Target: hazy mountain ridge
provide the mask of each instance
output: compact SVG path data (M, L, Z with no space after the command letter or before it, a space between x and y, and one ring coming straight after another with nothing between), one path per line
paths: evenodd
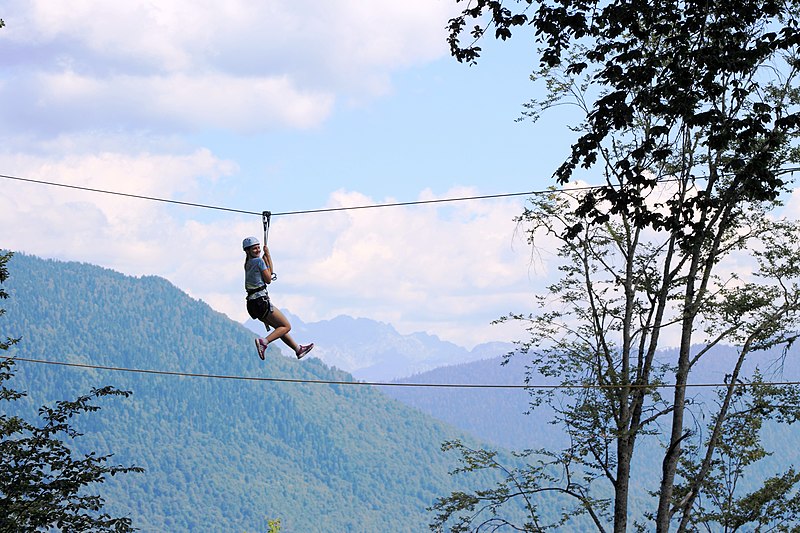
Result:
M145 467L146 474L116 477L100 487L111 512L130 516L143 531L264 531L267 518L281 518L285 532L328 531L424 531L429 518L426 508L457 485L448 473L456 457L440 453L441 442L464 434L382 395L372 387L248 381L138 374L40 365L19 361L12 385L30 394L14 408L31 415L39 405L69 398L106 384L135 392L131 398L104 403L100 413L79 422L85 448L115 454L114 461ZM352 381L352 375L329 368L314 356L300 362L270 349L266 363L258 360L249 331L158 277L134 278L87 264L57 262L18 254L9 263L11 275L5 286L12 298L1 303L7 312L0 320L0 333L24 339L8 355L120 367L298 380Z
M561 446L565 438L558 427L546 425L552 420L552 411L544 405L531 410L529 392L520 388L497 389L380 387L385 394L466 431L499 447L516 450ZM488 384L522 386L526 375L527 356L514 354L505 365L503 356L442 367L394 381L401 383ZM705 358L701 359L691 377L690 383L705 385L691 389L690 396L696 400L713 401L714 388L706 385L724 383L737 354L736 349L729 346L716 346ZM743 367L744 375L750 375L757 366L767 381L800 382L800 346L794 345L785 354L781 348L752 354ZM665 363L675 358L676 349L660 351L657 358ZM769 430L768 434L783 434L787 431L800 437L800 427ZM557 382L541 376L530 380L532 384L551 384Z
M502 355L514 348L511 342L491 342L478 345L470 350L426 333L420 332L405 335L398 332L392 325L364 318L357 318L341 315L329 320L305 323L297 316L287 312L293 327L292 334L300 342L315 342L314 355L329 365L350 373L358 379L368 381L387 381L420 373L442 367ZM266 328L259 322L250 320L244 323L251 331L263 336Z

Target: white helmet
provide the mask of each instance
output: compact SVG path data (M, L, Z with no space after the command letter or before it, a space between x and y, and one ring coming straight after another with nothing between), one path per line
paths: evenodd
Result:
M252 246L260 244L260 242L257 237L248 237L244 239L242 244L243 250L246 250Z

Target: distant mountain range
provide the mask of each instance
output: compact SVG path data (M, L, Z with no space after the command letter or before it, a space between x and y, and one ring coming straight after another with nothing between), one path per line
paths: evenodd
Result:
M389 324L364 318L357 318L341 315L329 320L305 323L297 316L287 313L293 326L292 334L301 342L315 342L313 354L327 364L350 373L356 378L366 381L386 381L409 376L437 368L501 356L512 350L514 346L511 342L495 342L478 345L471 350L440 339L436 336L420 332L407 335L401 334ZM261 336L265 336L265 328L261 322L250 320L244 323L247 328Z
M3 406L31 419L39 406L73 398L105 384L134 392L130 398L104 402L102 411L76 421L76 427L86 435L78 441L81 452L114 453L114 463L142 465L147 472L114 477L96 489L107 499L109 513L130 516L135 526L146 532L221 531L264 532L268 519L280 518L284 532L416 532L426 530L431 517L427 508L452 490L490 482L486 475L466 479L449 475L458 458L440 451L441 442L455 438L482 445L467 434L389 398L373 387L345 384L356 380L348 373L331 368L313 356L300 361L269 348L266 363L256 357L253 333L158 277L134 278L88 264L58 262L17 254L9 264L11 276L3 286L12 297L0 303L7 311L0 319L0 336L23 337L20 343L1 355L60 362L208 375L252 377L257 380L146 374L18 362L10 386L27 392L27 398Z

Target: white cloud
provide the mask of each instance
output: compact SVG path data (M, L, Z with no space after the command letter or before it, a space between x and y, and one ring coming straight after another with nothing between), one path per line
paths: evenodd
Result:
M445 0L379 1L332 0L326 3L303 0L202 2L185 0L111 2L93 0L65 3L12 0L3 12L7 27L0 31L0 40L11 53L0 59L5 71L0 98L15 105L4 107L3 119L17 126L58 131L100 127L225 128L244 133L282 126L300 128L313 127L327 118L338 97L358 98L386 92L391 71L430 60L446 54L444 26L455 6Z
M280 127L305 128L317 125L330 114L334 99L332 94L300 92L288 77L236 77L217 74L175 75L156 77L115 76L103 79L81 75L73 71L62 71L54 74L43 74L0 89L0 99L16 101L35 98L37 110L48 114L48 124L60 124L62 128L79 130L100 127L115 129L126 125L134 128L139 124L193 130L206 128L227 129L245 133ZM20 121L29 117L32 110L8 108L3 114L11 120Z
M10 200L11 208L0 213L0 226L13 229L3 233L1 246L30 252L42 256L94 262L131 274L155 273L151 269L155 265L164 263L160 255L170 256L171 240L181 228L163 204L147 201L86 191L6 180L0 184L5 201ZM145 196L166 197L191 201L202 187L234 171L236 166L216 158L207 150L200 149L183 155L167 155L148 152L133 154L110 152L60 154L44 156L0 154L0 167L14 170L15 175L25 178ZM70 142L65 142L65 146L75 146Z

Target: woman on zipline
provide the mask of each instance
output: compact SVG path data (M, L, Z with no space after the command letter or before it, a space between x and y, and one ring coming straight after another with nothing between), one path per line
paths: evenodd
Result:
M263 321L269 333L270 326L275 329L265 338L256 338L255 343L259 357L264 361L267 345L279 338L289 347L293 350L297 358L301 359L314 347L313 343L306 345L298 345L288 334L291 329L291 325L285 315L278 309L272 306L267 291L267 286L273 279L273 264L268 248L264 246L263 257L261 253L261 245L257 237L249 237L244 239L243 246L246 256L244 265L245 273L245 286L247 293L247 309L249 314L253 319Z

